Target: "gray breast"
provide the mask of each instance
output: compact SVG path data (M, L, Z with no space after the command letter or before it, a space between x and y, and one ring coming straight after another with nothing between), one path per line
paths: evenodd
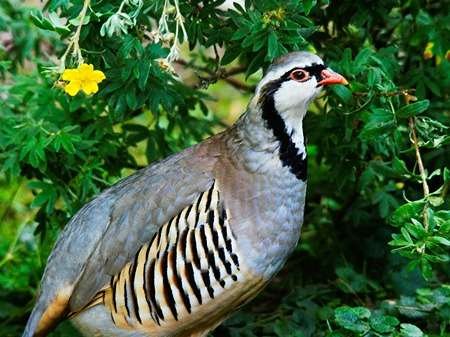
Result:
M274 169L262 174L250 174L240 173L240 178L227 185L225 196L225 203L230 213L231 218L230 223L237 240L238 247L248 267L254 272L266 278L271 278L282 266L295 247L298 241L302 224L306 190L306 182L298 179L291 173L289 169L276 162Z

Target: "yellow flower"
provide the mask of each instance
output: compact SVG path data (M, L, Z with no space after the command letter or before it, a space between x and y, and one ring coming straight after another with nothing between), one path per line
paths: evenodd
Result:
M64 86L66 94L67 92L70 96L74 96L81 90L88 95L96 93L98 90L98 84L106 78L103 72L99 70L94 70L93 64L80 64L77 69L66 69L62 75L62 80L70 82Z
M433 56L433 49L434 43L432 42L428 42L423 53L424 60L425 59L431 59Z

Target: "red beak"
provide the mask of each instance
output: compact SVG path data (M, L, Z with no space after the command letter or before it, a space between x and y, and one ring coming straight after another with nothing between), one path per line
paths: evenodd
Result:
M321 85L341 84L346 85L348 84L348 82L343 76L339 74L326 69L323 69L321 73L322 81L318 82L318 86Z

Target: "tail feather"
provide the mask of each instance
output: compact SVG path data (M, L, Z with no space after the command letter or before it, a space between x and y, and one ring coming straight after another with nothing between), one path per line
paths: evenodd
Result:
M22 335L22 337L31 337L35 336L35 332L39 323L41 317L45 308L44 306L37 304L33 309L31 314L28 320L24 331Z
M36 304L32 311L25 328L22 337L45 337L50 331L54 329L59 322L67 316L68 312L68 305L72 287L64 289L51 299L50 297L41 295L38 299Z

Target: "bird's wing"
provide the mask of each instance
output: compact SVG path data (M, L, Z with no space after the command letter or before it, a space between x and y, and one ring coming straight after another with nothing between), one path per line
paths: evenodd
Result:
M232 214L226 207L220 192L220 182L215 180L208 189L203 192L189 205L176 214L161 227L151 240L142 245L134 257L116 275L112 276L108 285L95 298L94 306L102 302L111 312L111 318L118 327L141 331L157 336L163 335L178 336L181 332L188 337L200 331L207 331L218 324L235 309L255 296L268 281L257 275L247 268L230 225Z
M160 226L191 202L211 184L215 154L203 143L166 159L138 172L105 191L81 209L71 220L61 234L48 260L41 284L40 294L26 327L23 337L42 336L69 312L77 311L89 302L96 293L131 259L142 244L151 239Z

